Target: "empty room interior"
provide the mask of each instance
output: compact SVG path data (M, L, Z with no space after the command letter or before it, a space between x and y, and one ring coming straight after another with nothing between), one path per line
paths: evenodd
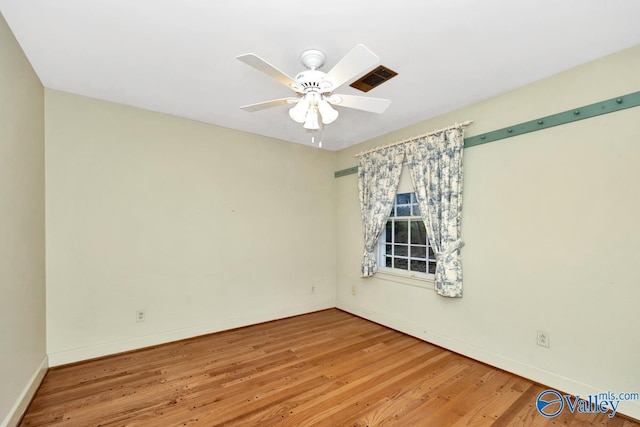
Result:
M640 425L640 194L640 31L637 22L640 5L631 1L505 2L399 2L393 5L330 1L307 9L289 2L166 2L0 0L0 413L0 425L391 425L570 425L590 425ZM72 371L93 366L120 373L121 388L145 392L129 364L149 349L185 358L179 368L200 381L196 393L181 375L182 395L165 395L168 407L185 406L184 414L161 422L158 408L128 408L143 417L110 422L109 413L77 423L75 413L45 409L64 380L77 385L90 381ZM432 214L428 182L423 201L407 150L371 244L364 224L365 157L441 137L448 143L459 136L460 194L455 238L423 218ZM254 382L252 407L216 424L216 409L226 398L212 398L231 383ZM398 73L367 92L351 84L380 66ZM187 346L212 354L208 372L189 364ZM339 387L356 387L377 369L382 377L360 397ZM613 395L611 406L580 406L572 397ZM560 414L545 412L541 390L557 390ZM417 386L449 372L453 376L419 399ZM503 399L501 412L477 420L471 412L492 407L492 397ZM165 370L150 353L144 359L160 379ZM410 355L415 358L415 374L397 367ZM201 394L207 400L199 411L185 399ZM459 374L443 360L475 365ZM279 386L299 399L270 397ZM526 409L526 418L507 408L516 402ZM95 389L108 389L113 378L94 382ZM481 383L496 385L485 395L478 391ZM464 375L492 370L479 380ZM455 388L453 382L470 380L473 385ZM459 273L451 286L449 267ZM232 376L245 366L252 374Z

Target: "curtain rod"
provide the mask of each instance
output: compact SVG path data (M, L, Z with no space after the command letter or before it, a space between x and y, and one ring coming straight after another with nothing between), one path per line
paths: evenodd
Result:
M410 142L414 140L422 138L452 129L467 126L474 122L471 120L460 123L456 123L452 125L445 127L441 129L431 131L427 133L389 144L381 146L365 151L358 153L353 157L359 157L363 155L383 149Z

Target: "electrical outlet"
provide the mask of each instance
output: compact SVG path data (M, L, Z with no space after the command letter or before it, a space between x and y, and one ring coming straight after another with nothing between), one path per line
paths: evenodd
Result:
M549 341L549 335L547 331L538 330L537 333L537 345L539 346L546 347L548 348L550 346Z
M351 292L353 296L357 295L357 285L352 285L352 287Z
M136 313L136 322L144 322L146 318L145 315L145 310L137 310Z

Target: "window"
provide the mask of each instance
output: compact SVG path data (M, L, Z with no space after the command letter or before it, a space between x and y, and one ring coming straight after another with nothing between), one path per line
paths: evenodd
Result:
M378 241L378 263L380 267L385 267L394 271L414 275L418 274L431 275L435 273L436 263L434 253L428 242L424 223L421 218L418 204L414 192L397 194L389 219Z

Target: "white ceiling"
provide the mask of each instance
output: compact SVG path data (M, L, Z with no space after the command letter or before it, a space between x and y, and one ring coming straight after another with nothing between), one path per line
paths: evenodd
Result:
M239 54L254 52L291 76L304 69L298 55L310 48L322 50L327 55L326 72L357 43L363 43L381 57L381 64L400 74L366 95L345 85L335 92L392 99L391 107L381 115L337 107L341 117L323 130L322 139L326 149L337 150L506 91L572 67L640 43L640 0L405 0L327 0L319 1L251 0L0 0L0 9L45 87L56 89L308 145L311 135L288 117L286 106L249 114L238 107L293 94L284 86L236 59Z

